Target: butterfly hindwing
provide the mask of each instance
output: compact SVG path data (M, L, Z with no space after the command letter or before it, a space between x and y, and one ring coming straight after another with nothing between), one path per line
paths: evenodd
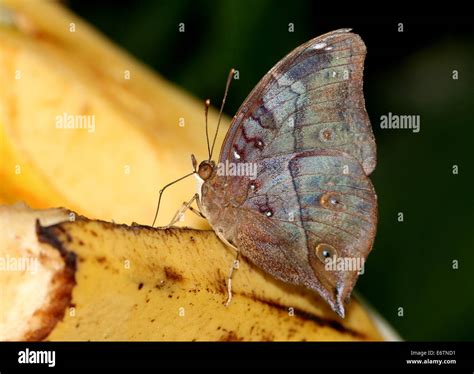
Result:
M340 314L344 313L343 302L350 294L366 257L370 251L375 234L376 220L376 197L371 183L358 162L348 155L338 151L309 151L264 160L258 164L259 173L255 181L250 181L256 187L251 189L244 204L239 209L239 215L244 219L239 220L237 245L242 254L252 260L258 266L285 282L301 285L316 291ZM327 267L327 260L322 255L324 250L330 252L331 258L335 255L339 262L334 262L333 267ZM354 268L340 268L341 261Z

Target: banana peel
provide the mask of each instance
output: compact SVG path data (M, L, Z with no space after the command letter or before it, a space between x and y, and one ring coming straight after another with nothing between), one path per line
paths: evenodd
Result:
M48 225L68 220L70 212L63 209L50 209L36 212L21 204L17 204L12 206L0 205L0 340L39 340L47 334L63 316L65 309L70 305L70 296L73 284L74 274L61 257L60 252L50 249L46 246L39 243L33 227L36 219L44 225Z
M269 341L306 340L310 341L383 340L378 329L362 305L353 298L348 305L346 319L341 319L315 294L277 281L242 259L233 279L233 299L228 307L224 306L227 297L226 280L235 255L217 237L213 231L184 228L157 229L146 226L130 226L84 218L64 209L33 210L24 205L0 206L0 257L31 256L39 261L37 273L33 275L22 272L0 272L0 340L99 341Z
M152 224L159 190L163 185L192 171L190 154L194 153L199 160L207 157L204 127L204 101L194 99L150 70L111 42L59 3L50 1L0 0L0 177L0 199L9 203L24 201L34 208L65 206L88 217L127 223L136 222ZM164 197L158 224L167 224L181 203L192 197L195 191L193 180L184 180L166 192L170 198ZM194 227L209 228L205 222L192 216L186 216L185 225ZM221 144L229 121L226 117L216 143ZM217 124L217 112L211 109L209 113L209 124ZM70 118L72 126L66 127Z

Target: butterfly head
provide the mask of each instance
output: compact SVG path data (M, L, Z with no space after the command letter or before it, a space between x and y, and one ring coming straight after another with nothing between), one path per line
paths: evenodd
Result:
M213 174L216 166L214 161L210 160L203 160L199 165L197 172L200 178L205 181L210 178Z

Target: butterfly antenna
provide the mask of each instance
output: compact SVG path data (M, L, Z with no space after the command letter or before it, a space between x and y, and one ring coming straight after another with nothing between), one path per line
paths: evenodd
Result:
M156 211L154 219L152 224L151 227L153 227L155 223L158 216L161 200L163 193L167 188L176 183L196 173L196 170L194 170L194 171L174 181L169 183L162 188L159 192L159 197Z
M232 68L230 71L227 79L225 91L221 106L219 113L217 128L215 134L211 148L209 160L211 160L213 151L217 137L221 121L223 110L228 92L235 70Z
M208 113L210 105L210 101L208 98L205 102L205 124L206 138L208 151L209 161L211 158L211 152L209 139L208 128Z

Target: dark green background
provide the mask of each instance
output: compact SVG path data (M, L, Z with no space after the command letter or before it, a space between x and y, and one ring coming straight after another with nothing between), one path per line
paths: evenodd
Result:
M151 66L168 79L203 99L210 97L215 104L220 101L228 70L233 66L240 71L240 81L234 81L225 111L231 117L258 80L281 58L297 46L313 37L337 28L352 27L366 42L368 50L365 71L366 106L371 119L378 146L378 165L372 177L379 199L379 226L375 244L366 266L366 271L357 284L358 291L408 340L474 340L474 265L472 163L473 141L474 43L471 13L453 4L445 4L443 14L415 16L412 8L402 9L379 5L383 9L370 9L370 13L361 8L351 7L335 2L323 3L304 1L231 1L207 2L185 1L122 1L119 6L112 2L94 3L75 0L68 3L70 7L138 58ZM409 130L380 130L380 115L389 113L421 115L421 131L415 134ZM397 222L397 212L404 212L404 223ZM178 33L178 25L185 22L186 33ZM459 70L459 80L452 80L452 70ZM404 22L404 33L397 32L398 22ZM459 260L459 270L452 270L453 259ZM289 22L295 23L295 32L288 33ZM451 167L458 164L459 174L454 176ZM398 317L398 307L404 307L404 317Z

